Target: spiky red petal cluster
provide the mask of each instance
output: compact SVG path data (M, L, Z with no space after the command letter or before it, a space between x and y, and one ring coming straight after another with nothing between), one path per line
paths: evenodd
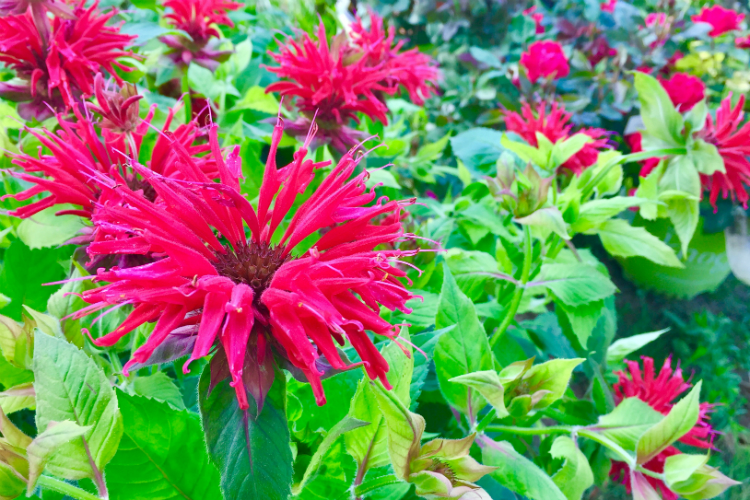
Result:
M618 381L614 386L615 397L618 405L624 398L636 397L645 402L652 408L666 416L675 404L674 400L692 386L684 378L680 368L673 370L671 366L671 358L666 359L660 371L656 375L653 358L643 356L643 370L638 362L626 360L628 367L628 373L618 372ZM678 441L684 444L704 449L712 448L711 440L714 432L708 422L712 404L701 402L699 419L696 425ZM675 447L668 447L643 467L662 474L667 457L680 453ZM630 492L630 475L628 465L614 460L610 474L613 479L624 482ZM659 490L665 500L676 500L679 496L674 493L659 479L647 476L647 480L655 489Z
M94 77L104 69L121 84L123 80L116 74L115 67L127 72L131 69L118 62L118 58L133 55L124 48L136 37L119 33L119 27L105 25L116 13L115 9L105 14L101 13L96 2L86 10L81 4L73 10L74 17L70 19L58 17L50 18L44 17L42 22L50 22L49 33L40 31L31 9L24 14L0 18L0 61L14 70L23 83L9 90L8 97L21 101L35 100L32 104L19 106L19 112L26 118L36 117L42 119L52 114L44 103L58 110L72 106L77 98L91 96L94 91Z
M556 103L552 103L548 113L547 104L543 102L537 105L536 112L528 103L524 103L520 114L512 111L505 114L507 131L516 133L532 146L538 147L536 133L539 132L553 143L566 139L574 135L573 126L570 122L571 114L566 112L564 108ZM593 139L561 166L578 175L586 168L596 163L600 149L609 148L608 132L598 128L582 128L576 133L583 133Z
M346 338L358 353L369 376L386 383L387 364L365 331L395 339L398 330L380 317L380 307L409 312L404 303L413 297L400 281L406 274L396 266L400 257L414 254L392 248L404 235L400 220L403 203L379 198L365 186L367 171L354 175L359 161L352 152L346 154L284 225L298 195L306 190L318 169L328 164L305 160L311 136L289 166L277 170L275 154L284 129L280 122L275 129L256 209L240 194L238 176L241 171L238 146L224 159L219 148L216 127L210 134L211 153L219 172L220 184L204 175L181 144L173 144L179 160L174 163L188 182L183 182L134 166L159 194L155 203L125 185L102 180L102 188L116 191L125 203L99 206L94 217L95 225L115 226L131 234L131 239L91 244L90 255L120 253L157 253L165 257L147 265L125 269L99 270L96 280L109 284L83 293L84 300L92 305L77 314L82 315L111 306L133 304L134 310L118 328L95 342L99 345L111 345L145 321L157 321L149 340L134 352L125 369L144 363L175 329L196 324L190 361L206 356L217 345L225 358L241 408L248 409L247 387L261 406L263 391L251 391L258 382L258 375L247 371L271 361L270 347L308 377L319 404L325 403L318 358L323 357L335 370L352 368L338 354L334 341L342 345ZM326 232L309 247L309 238L324 228ZM280 239L272 238L281 226L285 228ZM307 250L297 248L305 240Z
M164 6L173 10L164 16L174 27L189 34L193 41L197 43L204 43L213 37L222 37L215 25L235 26L228 16L228 11L233 11L243 7L241 3L225 0L165 0Z
M725 198L729 197L733 200L737 200L746 207L750 198L746 187L750 184L750 162L747 158L750 154L750 122L743 124L744 118L744 107L745 97L741 96L736 105L732 106L731 95L722 101L720 106L716 113L715 119L709 115L704 128L699 134L703 139L717 147L719 153L724 161L725 173L717 172L710 176L701 174L702 185L709 193L710 204L715 208L719 195Z
M432 59L415 49L401 51L404 41L394 42L395 32L392 26L386 33L381 18L371 12L369 30L364 28L358 17L352 25L351 41L341 34L333 38L329 46L325 29L321 22L317 32L317 40L313 40L308 34L303 34L301 41L289 40L287 45L280 45L280 53L268 53L280 66L267 68L285 80L268 86L266 92L278 92L283 96L295 96L298 109L309 119L298 128L306 130L313 115L317 113L316 121L320 123L322 135L328 137L337 135L351 120L358 121L357 113L362 113L371 119L387 123L387 107L383 99L384 95L396 95L402 85L414 103L422 105L426 97L434 93L438 72ZM346 150L354 145L355 135L343 141Z

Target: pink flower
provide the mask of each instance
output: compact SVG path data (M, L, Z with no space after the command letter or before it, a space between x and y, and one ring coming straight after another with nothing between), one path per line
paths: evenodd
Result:
M584 46L584 51L587 55L587 58L590 64L594 66L603 60L603 59L617 55L617 50L611 47L608 42L605 36L597 36L592 42L588 43Z
M288 40L286 45L280 45L280 53L268 53L280 65L267 69L284 79L267 87L266 92L277 92L284 96L293 96L298 110L304 115L287 130L294 135L306 135L314 115L321 128L320 142L328 143L342 154L362 139L361 134L348 127L351 121L359 123L358 112L387 125L387 108L383 97L396 95L402 86L415 104L422 105L425 99L436 92L434 86L439 76L433 60L416 49L401 51L404 41L394 42L395 32L392 27L386 32L381 18L371 12L371 27L366 31L358 17L352 25L352 40L347 40L343 34L336 36L329 47L324 26L320 24L315 42L308 34L303 34L301 41Z
M505 113L507 131L519 134L527 143L538 148L536 133L541 133L553 143L566 139L573 135L573 125L569 123L571 117L570 113L565 112L564 108L553 102L549 112L546 109L546 103L541 103L537 106L536 113L528 103L523 103L521 114L510 112ZM586 168L592 165L597 161L599 150L603 148L609 148L610 144L607 138L608 134L605 130L596 128L583 128L578 131L594 139L585 145L582 149L561 166L578 175Z
M737 48L744 49L750 48L750 36L747 36L743 37L739 37L735 39L735 45Z
M712 37L717 37L723 34L740 28L739 24L741 23L745 16L733 10L725 8L719 4L712 7L706 7L697 15L692 16L692 20L697 23L700 22L706 23L712 26L712 30L708 34Z
M534 84L540 77L555 79L566 77L569 73L570 69L567 59L559 43L552 41L536 41L529 45L528 50L521 55L520 64L525 68L528 79Z
M232 52L217 50L218 40L221 36L221 32L217 29L216 25L234 26L227 13L240 8L243 4L227 0L166 0L164 5L172 11L164 16L172 26L187 33L189 37L181 35L166 35L159 39L171 49L167 54L174 63L180 66L187 66L192 62L211 70L215 70L221 62L226 61Z
M544 20L544 14L536 12L536 6L533 6L523 11L523 15L530 16L535 23L535 34L542 34L546 31L542 23L543 18Z
M724 161L725 173L717 172L710 176L701 174L701 178L704 189L708 190L710 194L709 198L712 205L716 210L716 202L720 194L725 198L729 197L740 202L746 208L750 197L747 191L747 187L750 183L750 163L747 158L750 154L750 123L744 123L744 96L740 97L736 105L732 108L731 95L724 99L716 113L715 119L709 115L704 128L698 134L701 138L717 147L719 153Z
M654 359L643 356L643 372L638 362L626 360L629 374L618 372L619 381L614 386L615 398L618 405L624 398L636 397L645 402L653 409L665 415L670 412L676 398L691 386L685 381L679 367L674 372L671 367L671 358L667 359L657 376L654 369ZM713 405L706 403L701 403L698 423L685 435L679 441L684 444L704 449L712 448L711 442L714 432L709 423L708 415ZM658 474L663 472L666 458L681 453L675 448L670 446L653 459L642 466ZM610 475L613 480L623 482L629 493L631 489L629 467L623 462L613 461ZM673 492L660 480L649 476L645 476L652 487L660 492L664 500L676 500L680 497Z
M682 112L688 111L696 104L705 98L705 85L700 78L683 73L674 73L671 78L667 79L659 78L660 83L666 91L674 105Z
M646 27L652 28L656 26L664 26L667 22L667 17L665 13L661 12L657 13L651 13L647 15L645 19L645 23Z
M359 355L369 376L387 385L388 364L365 332L395 340L399 329L380 317L380 308L410 312L405 303L414 296L400 282L407 274L398 267L401 259L417 252L399 250L393 245L408 237L402 230L402 208L411 201L389 201L366 188L367 171L355 174L360 156L351 151L323 178L307 199L294 209L296 199L313 181L317 170L330 164L305 159L314 129L288 166L277 168L275 155L284 129L280 119L274 133L257 205L253 207L239 191L241 164L238 145L224 157L219 147L217 126L210 130L211 157L218 168L220 183L211 182L180 143L173 143L176 157L173 163L186 181L175 180L134 164L134 168L158 193L154 202L127 185L99 176L99 188L118 193L125 203L99 205L93 220L97 227L115 226L130 234L131 238L91 243L88 250L91 255L126 253L157 253L164 258L143 266L99 272L94 280L108 284L83 293L83 299L92 305L76 314L81 316L112 306L133 305L133 311L117 329L95 341L97 345L112 345L142 323L157 321L148 341L134 352L124 371L145 364L159 346L170 342L178 332L194 343L189 362L218 351L212 360L212 384L230 375L241 409L248 409L247 389L260 407L273 379L275 356L289 363L309 380L319 405L326 403L321 381L325 365L341 371L354 367L342 358L336 347L347 339Z
M115 10L105 14L100 13L95 2L88 10L79 6L74 9L75 19L65 19L61 17L34 19L34 9L17 16L0 17L0 60L16 72L21 83L1 86L0 95L18 101L32 101L18 106L19 114L26 119L36 118L42 120L53 115L49 107L59 111L71 107L79 98L91 96L94 91L94 78L100 71L105 70L122 85L122 81L115 71L115 67L125 71L131 70L116 60L121 57L133 55L123 48L136 37L119 33L119 28L105 25L116 14ZM42 31L38 30L39 22L43 23Z
M601 10L604 12L614 13L617 2L617 0L605 0L607 1L601 3L600 6Z

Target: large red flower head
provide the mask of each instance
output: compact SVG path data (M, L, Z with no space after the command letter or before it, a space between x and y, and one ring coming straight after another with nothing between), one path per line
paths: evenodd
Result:
M324 26L320 24L315 41L306 32L300 41L288 40L287 45L280 45L280 53L268 53L280 66L267 68L285 80L267 86L266 92L278 92L283 96L293 96L303 117L286 131L298 135L306 134L314 114L320 127L320 141L330 143L333 148L343 153L361 139L358 133L347 126L352 121L359 122L358 113L387 124L387 108L383 96L397 94L402 85L414 103L423 104L424 99L435 92L434 85L438 78L438 72L432 59L415 49L401 51L404 41L394 42L395 33L392 27L386 32L381 18L371 12L369 30L364 28L359 17L352 25L351 40L342 34L333 38L329 44Z
M550 41L536 41L529 45L528 50L521 55L520 64L525 68L528 79L534 84L540 77L555 79L562 78L568 76L570 69L567 58L564 53L562 47L558 42Z
M750 183L750 163L748 159L750 152L750 123L744 123L744 96L740 97L736 105L732 108L731 95L723 100L714 118L709 115L704 129L699 132L699 136L708 142L715 145L724 162L725 173L717 172L710 176L701 174L702 185L709 193L709 201L716 210L716 202L720 194L724 198L730 197L747 207L750 196L747 191L747 187Z
M702 9L699 15L692 16L692 21L706 23L711 25L712 29L708 35L712 37L717 37L727 32L740 29L739 25L745 17L745 15L719 5L711 7L706 7Z
M86 9L82 2L73 11L74 17L70 19L60 17L35 19L33 10L17 16L0 17L0 60L15 71L20 80L0 86L0 96L19 101L33 101L19 105L19 114L26 119L36 118L42 120L54 114L50 107L57 111L71 107L79 98L93 95L95 75L105 70L121 84L121 79L115 71L115 67L127 72L131 69L118 62L118 58L133 55L123 49L136 37L119 33L119 27L105 25L117 12L103 14L98 10L97 3Z
M164 6L172 10L164 16L169 23L178 29L187 33L189 38L182 35L166 35L159 39L171 49L168 55L175 63L181 66L186 66L193 62L214 71L219 64L228 58L231 52L217 50L216 46L221 34L215 25L233 26L233 22L228 18L228 12L241 8L241 3L225 0L165 0Z
M505 113L507 131L516 133L532 146L538 147L536 133L538 132L542 134L553 143L566 139L575 134L573 126L570 122L571 114L566 112L563 107L553 102L548 112L546 103L541 102L535 110L528 103L524 103L520 114L513 112ZM592 138L582 149L561 166L578 175L586 168L596 163L600 149L609 148L608 132L598 128L582 128L577 132L585 134Z
M696 104L705 98L705 85L700 78L683 73L674 73L669 79L659 78L660 83L666 91L674 105L682 112L688 111Z
M380 317L380 308L410 312L404 303L414 297L400 281L407 275L399 267L399 259L417 252L396 250L395 244L405 238L401 223L403 207L410 203L376 198L375 192L366 188L367 171L355 174L360 158L351 151L329 172L310 196L292 213L295 200L312 183L316 171L330 163L305 160L312 133L287 167L277 168L275 154L284 129L280 120L275 129L257 205L253 207L239 191L240 158L237 146L224 158L218 144L216 127L210 133L211 153L219 172L219 184L202 173L189 153L175 141L176 164L187 182L166 177L134 165L159 196L154 203L125 184L102 178L102 188L118 192L124 203L99 206L93 219L96 225L115 226L131 234L131 239L90 244L88 253L155 253L164 257L159 261L128 269L99 270L95 279L107 285L83 293L83 299L92 305L79 312L79 316L111 306L133 305L132 313L116 330L94 341L99 345L111 345L144 322L157 322L147 342L133 353L125 371L142 366L174 342L190 346L177 357L190 353L190 362L218 350L212 361L212 382L230 375L241 408L248 409L247 389L260 406L273 378L274 354L288 362L309 379L319 404L325 403L321 380L324 365L340 370L352 368L335 347L349 341L371 378L378 378L387 386L388 365L366 332L396 339L399 330Z
M638 362L626 360L628 367L628 373L618 372L619 381L614 385L615 398L618 405L625 398L636 397L645 402L653 409L665 415L669 413L677 397L692 386L685 381L680 368L672 370L670 357L665 361L659 373L655 374L654 359L643 356L643 370ZM679 441L684 444L704 449L712 448L712 440L714 432L708 422L712 405L708 403L701 403L698 423L684 436ZM675 447L669 447L643 466L647 469L659 473L664 472L664 465L667 457L680 453ZM615 480L622 481L630 492L629 469L626 463L613 461L610 476ZM679 496L671 491L661 480L646 475L649 484L660 492L664 500L677 500Z

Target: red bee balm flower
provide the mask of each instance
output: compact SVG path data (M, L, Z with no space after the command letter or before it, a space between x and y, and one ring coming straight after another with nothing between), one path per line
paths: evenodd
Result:
M603 12L614 13L616 7L617 1L618 0L607 0L604 2L600 3L600 8Z
M119 33L119 27L106 26L107 22L116 14L115 10L103 15L95 3L89 8L75 7L73 19L50 18L49 35L37 29L32 11L16 16L0 17L0 60L15 71L20 80L0 84L0 96L16 101L33 101L18 106L19 114L26 119L36 118L42 120L53 115L48 105L57 110L71 107L78 98L91 96L94 91L94 76L104 69L122 85L122 81L115 71L115 66L126 72L131 70L116 60L121 57L133 55L123 49L136 37Z
M715 119L708 115L704 129L697 133L701 138L717 147L719 153L724 161L725 173L717 172L710 176L701 174L702 185L710 192L709 201L716 210L716 202L720 194L726 199L729 195L734 200L740 201L746 208L750 197L746 188L750 183L750 163L747 158L750 154L750 123L743 123L744 117L743 109L745 100L744 96L740 97L736 105L732 108L731 95L724 99L716 113Z
M187 33L189 38L182 35L166 35L159 39L172 49L167 55L177 64L185 67L192 61L208 69L215 70L219 64L228 58L231 52L217 50L216 46L221 33L214 25L234 26L232 22L227 15L227 11L232 11L243 7L241 3L225 0L165 0L164 6L173 10L164 16L174 27Z
M180 160L175 163L189 182L174 180L135 166L160 197L153 203L127 185L103 182L102 188L117 191L126 203L99 207L93 219L96 225L115 225L132 234L129 240L91 244L89 254L158 252L164 259L146 265L125 269L99 270L96 280L109 284L83 293L83 299L92 305L79 312L79 317L108 306L134 305L132 313L116 330L94 341L98 345L112 345L143 322L156 321L156 326L145 344L134 352L124 371L146 364L156 349L188 330L192 349L189 362L208 355L216 345L218 351L212 362L212 384L230 374L241 409L248 409L247 388L260 406L273 378L273 351L303 373L311 384L319 405L326 403L321 380L325 363L340 371L354 367L343 360L333 343L348 340L359 355L368 374L387 385L388 365L365 332L369 331L394 340L399 330L380 317L380 306L409 313L405 302L414 297L399 280L407 274L397 267L399 259L417 252L394 249L393 244L405 238L401 222L403 207L414 201L375 200L375 192L366 188L367 171L354 175L359 161L350 150L284 225L298 195L312 182L316 170L330 163L305 160L312 133L289 165L278 170L274 158L284 129L280 119L274 131L257 207L253 207L239 192L240 157L238 145L224 159L218 145L217 128L211 129L210 144L221 182L215 183L202 173L178 142L174 145ZM310 237L325 228L325 233L313 242ZM284 230L280 239L273 236L282 225Z
M520 64L526 69L526 73L529 80L534 83L541 77L555 79L566 77L569 73L570 69L567 59L559 43L552 41L536 41L529 45L528 50L521 55Z
M268 53L280 66L266 68L286 80L267 86L266 92L278 92L283 96L295 96L297 108L304 116L287 128L287 132L297 135L306 134L314 114L321 130L320 142L326 142L339 152L345 152L362 138L361 134L347 126L352 121L359 123L358 113L362 113L370 118L388 124L387 109L383 96L397 94L401 85L405 88L412 101L420 106L424 99L435 92L434 85L438 78L438 72L431 58L415 49L399 52L405 42L401 41L394 44L395 31L392 27L386 32L381 18L371 12L371 27L366 31L359 18L352 24L351 40L347 40L344 34L337 35L329 45L323 23L318 28L317 41L313 41L308 34L303 34L300 42L289 40L287 45L280 45L280 53Z
M702 22L712 25L712 29L708 34L712 37L717 37L727 32L740 29L740 24L745 16L733 10L725 8L719 5L714 5L716 6L703 8L699 15L692 16L692 20L697 23Z
M552 104L549 112L547 112L545 103L541 103L537 106L536 113L528 103L524 103L520 114L511 111L505 114L507 131L519 134L527 143L538 148L536 133L540 132L553 143L566 139L575 134L572 130L573 125L569 123L571 115L556 103ZM594 139L588 143L577 153L561 166L578 175L586 168L592 165L597 161L599 149L611 147L607 138L608 132L602 129L594 128L583 128L578 131Z
M546 31L542 23L544 18L544 14L536 12L536 6L533 6L523 11L523 14L530 17L535 23L535 34L542 34Z
M705 85L700 78L683 73L675 73L668 79L659 78L660 83L666 91L674 105L682 112L688 111L705 97Z
M645 402L655 410L666 416L674 405L673 401L691 386L684 379L680 369L672 370L670 357L666 360L657 376L655 372L653 359L643 356L643 372L638 362L626 360L629 374L618 372L619 381L614 385L615 398L618 405L625 398L636 397ZM698 424L679 440L683 444L704 449L712 448L711 440L714 433L708 421L712 405L708 403L701 403ZM613 480L623 482L629 493L631 489L629 469L625 462L613 461L610 475ZM680 453L675 447L669 447L643 466L647 469L659 473L663 472L666 458ZM661 480L649 476L645 476L652 487L660 492L664 500L677 500L679 496L671 491Z

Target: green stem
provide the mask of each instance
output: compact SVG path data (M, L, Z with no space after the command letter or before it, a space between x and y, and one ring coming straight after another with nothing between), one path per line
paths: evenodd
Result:
M609 173L615 167L627 163L642 161L650 158L674 155L682 155L686 153L684 146L679 148L669 148L633 153L615 158L605 165L603 169L583 188L581 199L584 200L590 196L595 188Z
M479 423L476 427L475 432L479 433L483 432L486 427L495 419L496 413L496 409L492 408Z
M377 478L367 482L355 487L354 492L357 497L361 497L367 493L388 485L398 483L402 481L399 478L392 474Z
M519 435L540 435L563 434L572 434L574 430L574 427L564 426L560 426L538 427L530 428L510 426L494 425L487 426L487 431L497 432L501 432Z
M658 473L647 469L639 465L635 468L636 471L648 476L658 479L662 481L665 481L665 475L662 473Z
M41 488L55 491L61 493L77 500L101 500L99 497L84 490L58 479L49 476L41 475L38 480L37 483Z
M190 89L188 75L188 67L185 67L183 73L181 81L181 88L183 95L183 101L185 108L185 124L189 123L192 119L192 103L190 97Z
M531 229L529 225L523 225L524 235L524 260L520 280L515 289L508 309L502 322L490 339L490 345L492 349L503 336L505 332L512 322L518 310L525 286L529 279L532 260L532 242Z

